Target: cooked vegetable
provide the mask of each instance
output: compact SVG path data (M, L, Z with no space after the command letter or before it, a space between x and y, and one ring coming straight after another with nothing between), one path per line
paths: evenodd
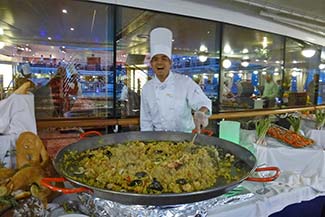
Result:
M219 154L218 150L213 146L206 146L193 144L189 142L156 141L148 142L136 141L122 144L110 145L104 146L100 148L78 152L76 151L66 152L60 165L66 173L65 175L76 181L95 187L117 191L123 191L147 194L174 193L199 191L217 186L217 180L223 179L228 183L233 181L237 181L244 176L247 172L234 166L236 159L233 155L226 153Z
M257 142L255 143L259 144L262 144L266 135L267 132L270 126L271 122L269 118L264 118L266 119L260 119L256 121L256 130Z
M301 121L300 117L297 117L289 116L287 119L290 124L292 128L295 133L299 133L299 132L301 125Z
M324 126L325 122L325 110L323 109L319 110L317 110L315 111L316 123L316 129L320 129Z

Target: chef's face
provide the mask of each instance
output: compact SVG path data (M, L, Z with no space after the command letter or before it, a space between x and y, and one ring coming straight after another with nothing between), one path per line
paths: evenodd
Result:
M168 56L167 56L163 54L157 54L152 58L150 63L151 63L152 68L156 75L158 79L162 82L166 79L169 73L171 65L171 61Z

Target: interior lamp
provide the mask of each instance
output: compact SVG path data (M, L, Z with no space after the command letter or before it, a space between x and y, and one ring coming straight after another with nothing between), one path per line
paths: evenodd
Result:
M301 51L301 53L302 55L307 58L310 58L314 56L316 52L316 49L309 47L305 48Z

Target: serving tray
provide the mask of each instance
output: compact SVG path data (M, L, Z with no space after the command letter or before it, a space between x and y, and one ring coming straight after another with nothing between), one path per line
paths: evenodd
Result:
M314 144L315 143L314 140L311 139L294 132L295 131L289 130L287 129L277 125L271 125L267 132L267 135L278 140L279 141L285 144L295 148L301 148L309 146Z

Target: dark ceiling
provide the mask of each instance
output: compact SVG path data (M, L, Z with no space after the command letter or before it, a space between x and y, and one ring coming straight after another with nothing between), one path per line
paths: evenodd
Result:
M5 48L0 50L0 54L11 57L17 50L17 46L29 46L32 51L28 55L34 55L55 53L57 57L65 55L57 51L63 46L74 55L81 50L85 56L91 53L103 53L112 49L113 34L110 30L112 26L113 14L110 5L85 1L61 0L0 0L0 26L4 31L4 35L0 36L0 39L6 43ZM215 54L219 49L215 39L218 34L216 23L197 19L183 17L179 19L174 15L166 16L156 13L128 8L124 8L116 12L123 16L123 20L119 20L117 26L117 36L119 40L118 49L133 53L148 53L148 33L153 27L169 25L174 34L174 38L181 39L174 42L174 48L180 53L192 53L198 50L202 42L206 44L210 52ZM313 33L325 31L325 0L313 0L313 4L306 1L284 1L280 0L266 1L222 0L217 1L205 0L189 0L208 5L221 7L269 19L275 18L265 17L265 13L272 14L308 24L308 28L313 27ZM287 13L263 8L262 4L274 8L282 8ZM191 26L186 25L187 19L191 19ZM67 9L67 14L62 13L62 9ZM191 34L191 42L186 36ZM246 41L252 41L249 37ZM299 10L300 16L296 15Z

